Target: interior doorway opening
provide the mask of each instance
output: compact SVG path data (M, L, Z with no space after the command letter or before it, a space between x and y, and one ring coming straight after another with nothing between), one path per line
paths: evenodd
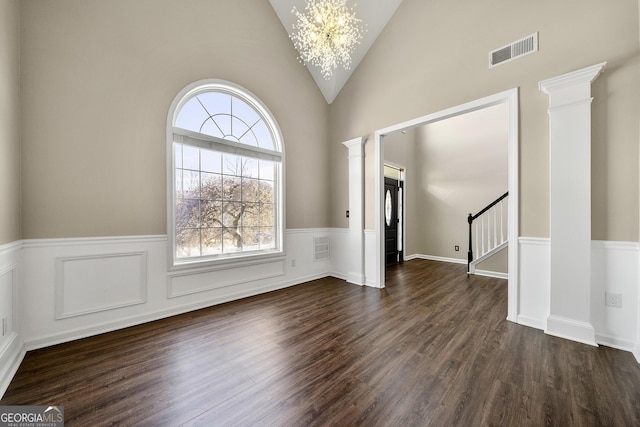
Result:
M374 173L376 190L375 195L375 283L382 289L385 285L385 228L384 205L385 201L384 184L384 142L386 137L394 132L412 129L500 104L507 104L508 112L508 191L510 196L508 203L508 313L507 320L517 322L518 290L518 247L517 243L518 221L518 176L518 88L503 92L425 116L376 131L374 148L375 166Z

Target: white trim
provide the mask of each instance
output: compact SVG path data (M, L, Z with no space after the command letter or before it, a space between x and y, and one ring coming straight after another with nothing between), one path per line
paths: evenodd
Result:
M397 131L417 127L503 103L507 103L509 108L508 155L509 170L508 231L509 248L508 263L508 321L517 322L518 307L519 277L518 271L519 265L518 231L519 227L519 123L518 87L506 91L411 120L375 131L374 146L374 173L375 197L374 204L375 226L375 243L376 247L375 260L375 281L380 287L384 287L385 270L384 257L382 203L384 197L382 182L384 162L384 135Z
M349 238L347 243L349 246L349 253L353 255L350 259L349 271L347 275L347 281L354 284L361 285L365 282L364 264L365 260L364 235L364 149L365 138L358 137L342 143L348 150L348 162L349 166L348 177L348 201L349 217L348 221L349 227Z
M125 307L147 303L147 251L137 251L135 252L126 252L102 254L67 257L57 257L55 260L55 312L57 320ZM65 307L65 283L67 283L65 264L69 262L97 260L99 261L112 258L129 258L132 257L139 257L139 271L140 279L138 284L139 290L139 297L133 299L121 301L117 303L78 311L67 311Z
M508 280L508 273L501 272L497 272L486 270L480 270L476 269L474 274L478 276L481 276L494 278Z
M550 240L549 238L527 237L518 237L518 242L523 245L544 246L549 246L550 244Z
M23 241L16 241L6 244L0 245L0 256L13 252L18 251L23 248Z
M546 325L546 323L537 318L519 314L517 320L518 324L533 328L540 330L544 330Z
M621 339L613 336L602 334L596 334L596 341L599 345L603 345L609 347L633 353L634 349L634 342Z
M217 266L214 268L206 268L196 271L171 272L167 276L167 298L174 298L228 287L244 283L254 282L260 280L273 278L286 275L285 268L284 258L271 261L250 262L244 263L240 266L236 265L231 265ZM218 280L213 281L208 281L206 285L184 291L178 291L174 289L173 281L178 278L193 276L197 274L203 274L223 271L224 270L233 270L236 277L231 280L222 281ZM267 266L277 266L277 271L257 271L248 276L237 274L237 269L242 268L245 270L266 269Z
M547 334L597 347L598 345L595 339L595 330L590 322L584 322L573 319L555 315L548 315L546 327L544 331Z
M163 242L167 241L167 235L150 235L146 236L143 235L139 236L118 236L96 237L64 238L32 239L27 239L23 241L22 248L26 249L55 247L66 246L85 246L111 244L117 244L150 243Z
M468 260L452 258L436 256L421 254L413 254L405 258L405 260L421 259L434 261L451 263L458 264L466 264Z

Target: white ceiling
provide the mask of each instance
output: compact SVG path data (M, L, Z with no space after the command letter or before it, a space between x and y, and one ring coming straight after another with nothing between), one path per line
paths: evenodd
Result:
M308 69L328 103L331 104L383 29L400 4L403 0L347 0L347 7L355 5L355 14L362 22L366 29L360 44L356 48L352 58L351 68L347 71L341 67L334 71L333 75L328 81L323 77L319 68L306 63ZM279 17L288 34L292 33L295 17L291 12L294 6L299 11L304 11L306 4L306 0L270 0L271 5Z

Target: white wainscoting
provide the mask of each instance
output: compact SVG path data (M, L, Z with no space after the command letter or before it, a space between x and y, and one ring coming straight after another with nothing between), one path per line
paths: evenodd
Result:
M347 274L332 266L333 252L340 254L340 247L332 243L340 240L341 232L328 229L304 229L285 231L285 256L274 260L228 268L167 271L167 236L55 239L25 240L22 245L24 302L23 333L25 347L29 350L114 330L201 308L294 285L333 274L340 275ZM329 237L330 259L313 261L313 237Z
M640 313L638 289L640 285L640 245L636 242L619 242L591 241L591 323L596 332L596 343L633 352L640 363L638 348L638 325ZM518 323L544 330L549 317L550 295L550 246L548 238L531 238L521 237L519 241L520 249L520 264L519 279L520 293ZM605 292L622 294L622 307L618 308L605 306ZM578 342L580 337L573 337Z
M522 237L518 239L519 249L519 298L517 323L543 330L546 328L546 321L549 315L550 295L550 247L548 238L532 238Z
M0 245L0 397L4 394L25 355L24 343L21 328L20 288L19 284L20 272L20 260L21 242L17 242L6 245Z

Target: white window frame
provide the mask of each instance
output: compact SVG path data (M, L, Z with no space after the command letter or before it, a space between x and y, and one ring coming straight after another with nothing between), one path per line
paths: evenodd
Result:
M166 137L167 206L167 229L169 270L194 268L219 267L224 268L230 265L241 265L272 261L285 256L284 239L285 209L285 156L283 138L279 127L273 115L262 101L248 90L234 83L218 79L206 79L192 83L180 91L172 102L167 116ZM191 145L203 147L210 145L215 146L218 151L234 152L241 156L243 152L251 152L254 157L272 160L279 160L280 167L274 172L275 206L275 249L221 254L183 259L176 258L175 224L176 220L175 209L176 205L175 158L174 142L187 142ZM238 144L214 137L173 127L177 117L184 104L196 95L212 91L228 94L240 99L252 107L264 120L273 138L274 150L269 150L242 144ZM228 149L218 150L226 145Z

